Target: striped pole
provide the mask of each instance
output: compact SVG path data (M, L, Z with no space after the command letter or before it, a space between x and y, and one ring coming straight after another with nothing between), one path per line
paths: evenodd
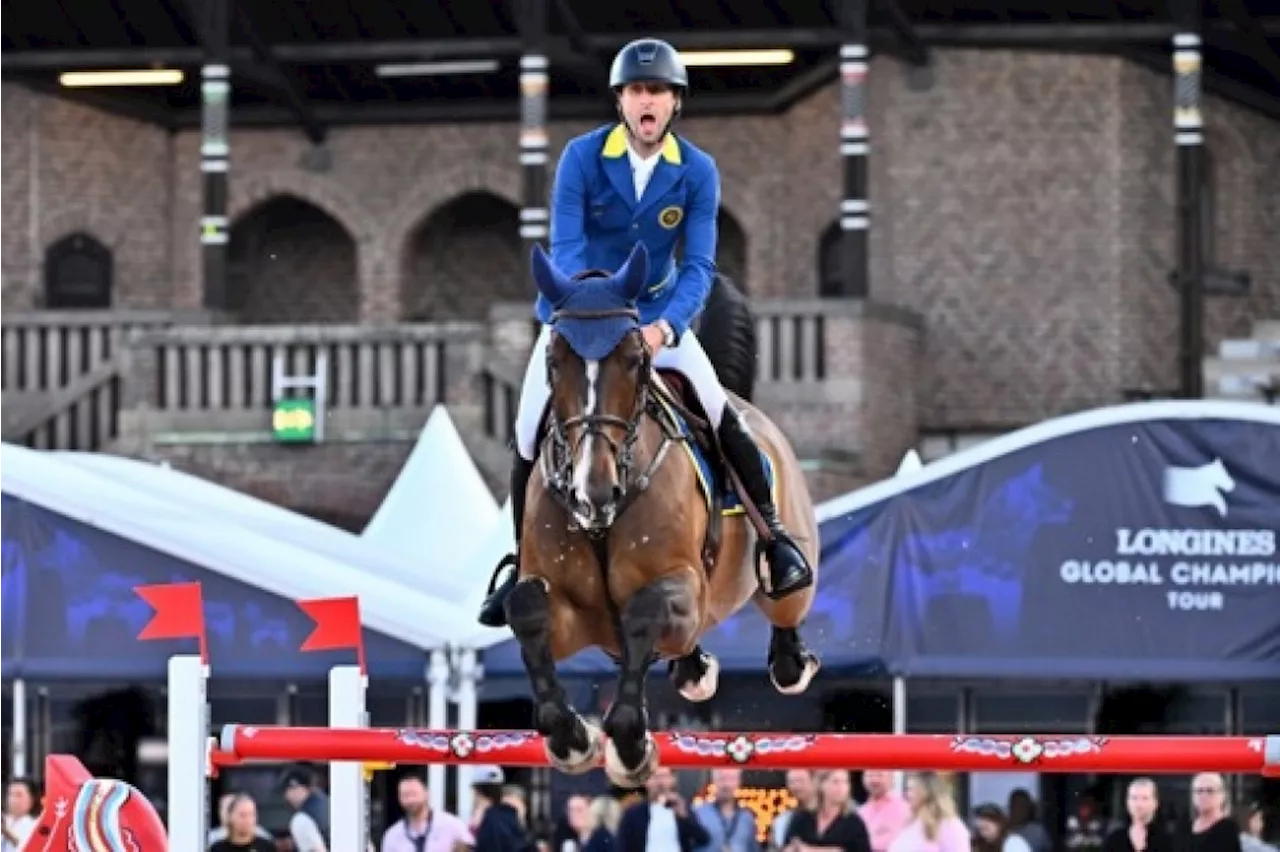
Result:
M866 116L866 82L868 67L867 0L844 0L845 41L840 48L842 118L840 136L840 150L843 166L843 195L840 206L840 224L842 232L842 296L848 298L863 297L868 294L868 240L869 218L867 157L869 152L868 131Z
M205 10L209 17L206 48L206 60L201 69L201 104L202 112L201 163L203 203L200 224L200 239L202 251L204 305L213 308L224 308L227 303L226 283L229 234L228 202L230 70L227 60L229 49L229 0L211 0Z
M520 213L520 235L529 250L533 243L547 238L549 234L548 195L547 184L548 146L547 122L548 112L549 63L545 51L547 16L546 0L524 0L523 30L524 52L520 61L521 113L521 129L519 147L519 160L523 175L523 206Z
M1178 28L1173 37L1173 55L1175 84L1174 136L1177 152L1177 243L1180 310L1179 359L1181 394L1184 398L1197 399L1203 396L1204 333L1203 328L1205 262L1204 253L1204 223L1201 216L1203 184L1204 152L1203 120L1201 105L1202 79L1201 39L1199 33L1199 4L1193 0L1183 0L1178 5L1176 17Z

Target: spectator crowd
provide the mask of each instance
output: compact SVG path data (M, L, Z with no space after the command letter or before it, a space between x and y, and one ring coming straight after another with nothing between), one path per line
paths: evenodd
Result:
M1160 786L1150 778L1134 778L1126 788L1123 819L1107 819L1097 802L1084 795L1058 837L1038 820L1035 800L1026 790L1014 790L1006 804L982 803L965 820L960 814L948 777L926 772L907 776L904 796L897 791L892 773L866 770L860 779L866 799L854 801L851 772L792 770L786 774L785 786L793 804L765 826L739 796L743 772L728 768L715 770L706 800L692 803L679 794L675 772L660 767L641 790L620 797L572 795L553 829L541 836L531 828L524 790L508 783L500 766L480 766L473 771L475 806L470 820L430 807L426 776L412 772L399 777L396 793L403 817L388 826L368 852L760 852L1164 852L1280 852L1266 841L1266 811L1260 802L1231 809L1225 778L1212 772L1193 778L1189 821L1173 825L1161 817ZM247 793L227 792L218 802L218 823L208 835L207 852L330 852L327 796L307 769L295 768L284 772L279 789L290 810L287 837L276 838L259 824L257 802ZM38 785L22 777L6 784L1 852L18 852L34 829L43 803Z

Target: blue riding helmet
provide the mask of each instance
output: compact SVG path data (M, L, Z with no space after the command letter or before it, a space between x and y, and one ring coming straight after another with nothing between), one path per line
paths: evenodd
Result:
M643 82L656 82L669 84L682 94L687 91L689 85L687 70L677 50L665 41L649 38L632 41L620 50L613 61L610 73L610 87L616 91L632 83Z

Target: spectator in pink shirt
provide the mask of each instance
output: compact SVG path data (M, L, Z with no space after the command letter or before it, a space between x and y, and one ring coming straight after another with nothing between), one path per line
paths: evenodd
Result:
M893 787L893 777L891 772L879 770L868 770L863 773L863 784L868 793L868 798L858 811L868 829L872 852L887 852L893 842L912 819L910 804Z
M417 774L408 774L399 779L398 800L406 816L387 829L382 839L381 852L452 852L461 847L475 847L475 839L464 821L453 814L430 808L425 778Z
M912 819L890 846L889 852L970 852L971 845L968 827L958 818L955 802L948 784L935 773L926 772L913 775L909 778L907 786L907 800L911 809Z

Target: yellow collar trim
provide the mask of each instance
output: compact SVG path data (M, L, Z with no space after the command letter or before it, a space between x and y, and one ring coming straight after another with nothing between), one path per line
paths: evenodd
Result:
M609 134L603 147L602 155L607 158L618 158L624 156L628 146L626 125L619 124ZM680 165L682 161L681 153L677 140L673 134L669 133L664 138L661 154L664 160L673 165Z

